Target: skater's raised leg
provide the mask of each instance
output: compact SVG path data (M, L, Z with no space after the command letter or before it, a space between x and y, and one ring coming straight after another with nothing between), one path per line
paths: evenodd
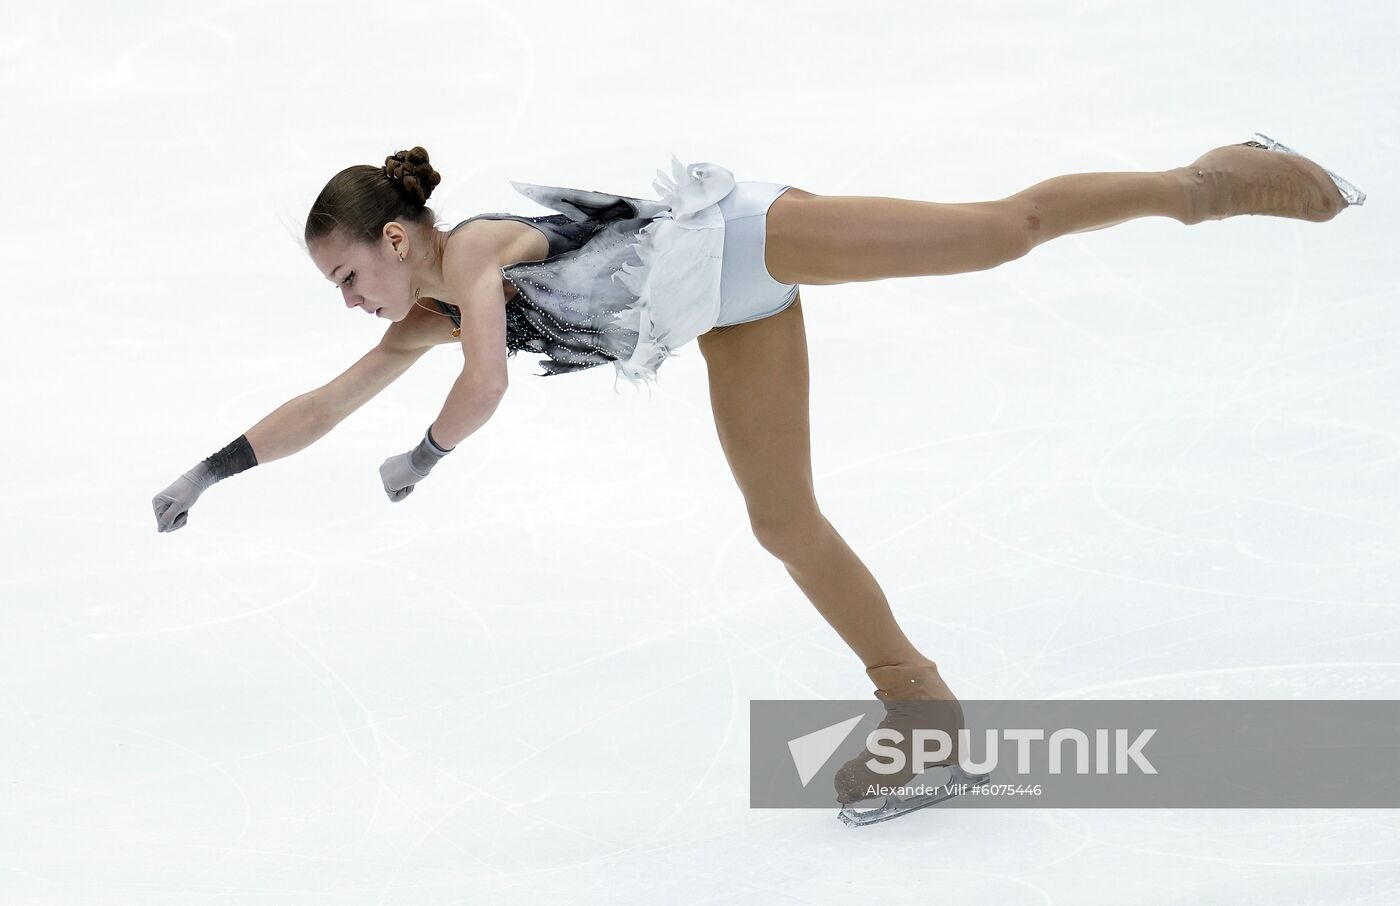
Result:
M1242 214L1262 214L1321 222L1334 218L1347 204L1323 169L1306 158L1243 145L1232 145L1212 150L1190 165L1165 171L1080 173L1053 177L1000 200L952 204L873 196L821 196L792 187L768 210L766 264L774 279L787 284L826 285L901 277L947 275L989 269L1024 256L1040 244L1064 235L1099 230L1141 217L1167 217L1187 225Z

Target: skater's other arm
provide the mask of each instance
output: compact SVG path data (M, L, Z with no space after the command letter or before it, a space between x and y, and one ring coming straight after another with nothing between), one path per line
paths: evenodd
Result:
M438 416L430 426L433 439L443 448L452 449L491 418L508 388L505 299L500 267L514 255L503 233L491 230L470 233L443 263L444 278L460 314L460 340L464 358L462 370L452 387Z

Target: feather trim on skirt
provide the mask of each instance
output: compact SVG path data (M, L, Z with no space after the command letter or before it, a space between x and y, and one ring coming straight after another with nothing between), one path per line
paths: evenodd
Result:
M550 357L541 361L545 376L576 371L611 362L618 376L638 385L655 383L658 367L680 347L712 328L720 317L720 285L724 240L724 220L717 203L736 187L730 170L712 163L683 164L673 155L671 177L658 169L657 201L575 189L511 182L518 192L575 220L596 222L599 228L582 246L546 259L507 266L500 271L520 292L511 302L539 336L529 347Z

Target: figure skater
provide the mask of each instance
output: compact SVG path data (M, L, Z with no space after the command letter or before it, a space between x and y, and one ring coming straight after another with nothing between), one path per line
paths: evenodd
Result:
M516 182L518 192L560 213L543 216L480 214L442 231L426 201L441 179L421 146L387 157L384 167L352 166L330 179L307 216L304 238L311 260L351 309L391 322L376 346L331 382L291 399L155 496L153 506L159 532L180 529L197 498L216 481L304 449L385 388L435 345L459 343L465 361L438 415L415 447L382 463L380 477L390 501L403 501L453 449L489 420L507 390L507 358L522 350L543 354L544 377L612 363L619 378L649 385L672 350L695 338L707 368L711 406L721 447L745 502L752 531L864 665L878 699L886 703L930 701L957 705L935 662L905 636L874 576L822 513L813 485L809 435L809 367L799 287L982 271L1016 259L1059 236L1099 230L1139 217L1168 217L1188 225L1240 215L1268 215L1322 223L1365 198L1352 185L1264 135L1257 141L1215 148L1188 166L1157 172L1098 172L1056 176L1000 200L949 204L887 197L823 196L779 183L739 182L721 165L673 163L671 179L658 170L659 201ZM852 803L866 777L848 764L838 776L838 799Z

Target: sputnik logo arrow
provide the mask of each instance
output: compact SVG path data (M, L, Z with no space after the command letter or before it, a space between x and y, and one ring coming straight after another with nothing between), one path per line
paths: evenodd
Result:
M804 788L848 736L857 724L863 719L864 715L858 715L854 717L788 741L787 745L801 783Z

